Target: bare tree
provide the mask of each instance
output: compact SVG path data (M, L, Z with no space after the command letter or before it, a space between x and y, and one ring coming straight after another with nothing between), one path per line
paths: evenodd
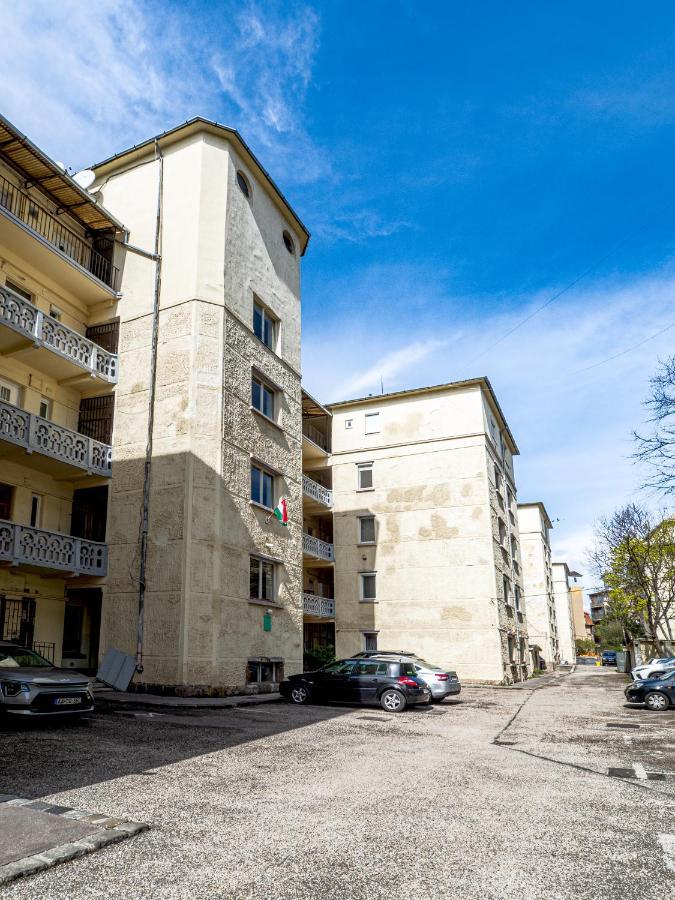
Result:
M650 394L644 405L651 411L650 423L654 426L651 434L641 435L635 432L634 435L637 445L634 458L647 464L651 472L644 487L654 488L666 494L675 494L675 356L661 362L656 373L650 380Z
M663 515L657 517L641 506L630 504L617 510L611 517L601 520L596 529L595 547L591 555L593 566L611 592L607 616L620 622L632 638L643 637L652 643L658 655L665 655L664 641L672 641L675 624L675 519Z

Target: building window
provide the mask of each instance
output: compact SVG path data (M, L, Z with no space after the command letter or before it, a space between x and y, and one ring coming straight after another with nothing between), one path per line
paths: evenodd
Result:
M30 524L33 527L40 527L41 496L34 493L31 497Z
M258 303L254 301L253 310L253 329L254 333L265 345L274 350L275 344L276 322L264 307Z
M295 254L295 248L293 240L289 232L284 230L283 234L283 238L284 244L288 252L293 255Z
M50 304L49 314L54 320L61 321L62 314L61 310L52 304Z
M495 463L494 471L495 483L495 487L497 491L501 491L502 485L502 477Z
M9 280L6 280L6 287L16 294L20 297L26 300L31 303L34 303L34 298L32 293L28 291L24 288Z
M499 543L503 545L505 543L506 535L506 526L504 521L500 518L498 518Z
M275 602L275 564L254 556L250 556L250 600L262 600L273 603Z
M376 573L360 573L360 600L368 602L372 602L376 600Z
M84 611L84 607L71 603L66 603L64 613L62 656L79 656L81 652L83 629Z
M269 509L273 509L274 485L274 477L270 473L255 465L251 465L251 500Z
M507 576L503 576L503 591L504 601L507 606L511 606L511 595L510 582Z
M268 418L273 420L275 415L275 392L257 377L252 376L252 406Z
M20 389L18 385L8 380L0 378L0 400L15 405L19 405L19 401Z
M11 509L13 493L13 487L7 484L0 483L0 519L5 520L10 520L11 514Z
M39 413L40 417L47 419L51 419L51 400L45 397L41 397L39 409Z
M364 516L358 518L359 532L359 543L375 543L375 516Z
M373 463L357 464L358 480L358 490L369 490L373 488Z
M515 584L514 589L514 598L516 611L520 612L521 608L521 590L519 586Z
M284 678L283 670L284 666L283 660L255 659L249 659L247 664L246 677L247 684L266 683L280 683Z
M515 641L512 635L509 634L507 637L509 661L512 665L515 661Z
M248 180L241 171L237 171L236 176L236 181L238 186L244 195L249 198L251 193L249 184Z
M377 643L378 636L376 632L363 632L364 642L364 650L367 652L376 652L378 648Z
M380 415L378 411L374 413L365 413L365 435L380 433L380 426L379 421Z

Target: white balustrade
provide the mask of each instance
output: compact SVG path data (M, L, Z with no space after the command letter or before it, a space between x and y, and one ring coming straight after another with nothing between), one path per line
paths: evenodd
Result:
M312 556L325 561L334 562L334 549L333 544L325 542L313 536L303 533L303 553L307 555Z
M41 568L98 576L107 575L108 549L107 544L91 541L16 523L0 520L0 560L9 562L13 565L26 564Z
M303 482L303 490L304 494L329 508L333 506L333 498L332 491L307 476L303 474L302 480Z
M4 440L22 447L30 452L36 452L70 464L86 471L106 476L111 476L112 460L112 448L91 438L73 431L34 414L29 413L7 402L0 401L0 440Z
M331 598L325 598L311 593L305 592L303 595L303 609L305 614L325 618L335 618L335 600Z
M118 383L118 355L108 352L87 338L50 316L39 310L31 303L4 286L0 286L0 322L32 341L35 345L44 347L91 373L110 383Z

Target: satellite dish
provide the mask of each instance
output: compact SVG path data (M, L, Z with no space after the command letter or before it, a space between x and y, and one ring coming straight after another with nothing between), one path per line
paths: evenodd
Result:
M85 169L75 174L73 178L76 183L86 190L92 185L96 178L95 172L89 169Z
M60 169L65 172L66 168L65 164L61 161L55 161L55 165Z

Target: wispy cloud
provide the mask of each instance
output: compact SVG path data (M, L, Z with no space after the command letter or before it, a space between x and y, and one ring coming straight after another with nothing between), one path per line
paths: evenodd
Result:
M336 389L338 397L347 396L374 388L381 388L385 381L389 384L392 380L397 379L403 373L409 370L412 365L419 362L447 345L449 341L433 339L414 341L386 354L365 370L358 372L348 379L338 385Z

